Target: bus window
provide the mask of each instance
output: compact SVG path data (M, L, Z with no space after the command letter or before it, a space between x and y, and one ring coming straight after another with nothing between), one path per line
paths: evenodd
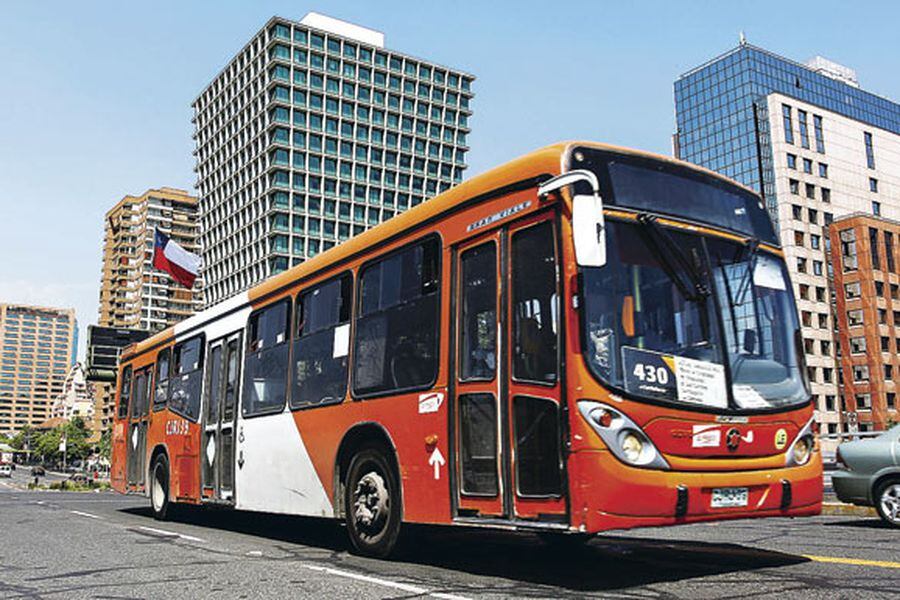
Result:
M145 369L138 372L135 377L134 386L134 391L132 396L131 411L131 417L136 418L144 414L148 406L148 394L147 396L150 370Z
M323 284L301 294L298 304L296 332L293 351L293 368L291 406L297 408L305 406L341 402L346 394L352 290L352 275L346 274L339 278Z
M512 236L512 296L514 337L513 376L516 380L555 384L557 377L557 316L556 265L552 224L547 221L516 233Z
M154 409L158 409L165 405L168 393L169 366L170 362L170 349L167 348L159 353L157 360L156 371L156 387L153 401Z
M497 300L496 267L496 247L492 242L469 250L461 255L462 318L461 328L460 363L460 379L465 380L493 380L496 367Z
M174 346L173 354L169 404L170 409L195 421L199 415L202 380L203 359L202 352L202 336L198 336Z
M354 352L354 393L365 396L427 387L435 380L438 368L437 351L437 334L439 322L439 270L440 244L438 239L431 238L364 267L360 273L359 312L357 319Z
M226 363L225 386L222 411L222 421L229 422L233 420L234 410L236 403L238 384L239 356L240 348L238 339L229 340L226 350Z
M492 394L474 393L459 396L461 453L461 483L464 494L495 496L499 491L497 462L497 412L496 403Z
M242 411L245 416L271 413L280 411L284 406L286 396L289 346L287 342L290 308L289 300L284 300L262 310L251 316L249 322L249 331L244 371L244 387Z
M205 419L207 424L215 424L219 418L219 403L221 383L221 364L222 344L213 347L209 352L209 368L207 372L206 397L207 395L206 410L206 415Z
M549 496L561 494L559 431L558 411L556 403L551 400L522 396L514 397L513 405L515 432L516 480L518 493L523 496Z
M118 413L118 418L122 419L128 417L128 410L132 389L132 368L129 366L124 369L121 383Z

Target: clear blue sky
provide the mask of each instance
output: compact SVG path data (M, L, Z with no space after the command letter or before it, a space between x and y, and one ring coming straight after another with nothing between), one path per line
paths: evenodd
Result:
M104 212L123 196L165 185L192 189L194 181L189 103L260 27L273 15L298 19L311 9L385 32L387 47L475 73L469 175L474 174L529 150L560 139L587 138L668 153L674 125L672 82L680 73L735 46L742 29L750 42L801 62L817 53L857 69L862 87L900 101L900 2L602 2L464 1L194 2L0 2L0 235L5 243L0 269L0 300L75 307L81 326L96 322Z

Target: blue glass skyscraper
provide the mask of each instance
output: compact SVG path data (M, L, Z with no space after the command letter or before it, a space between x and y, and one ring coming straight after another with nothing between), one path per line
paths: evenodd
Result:
M774 208L774 175L765 99L771 92L780 93L896 134L900 134L900 104L862 89L851 79L826 75L822 70L787 59L755 46L742 42L739 46L681 75L674 83L677 129L674 142L676 155L680 158L717 171L761 192L766 198L773 218L778 219Z

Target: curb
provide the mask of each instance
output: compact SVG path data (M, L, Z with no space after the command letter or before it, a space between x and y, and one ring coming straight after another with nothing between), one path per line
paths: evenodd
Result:
M839 516L851 516L878 517L877 513L873 507L852 505L838 502L825 502L822 506L822 515Z

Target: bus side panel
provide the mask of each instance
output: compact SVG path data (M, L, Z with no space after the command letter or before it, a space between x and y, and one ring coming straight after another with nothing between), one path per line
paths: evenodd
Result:
M113 425L111 443L111 462L110 483L112 488L119 493L125 493L127 484L126 477L126 428L127 420L116 418Z
M240 509L313 516L333 516L332 505L321 477L314 467L308 452L309 440L304 441L290 411L277 414L238 420L238 433L236 481L236 507Z
M402 487L404 521L441 524L450 522L450 493L447 468L448 444L446 431L447 417L446 388L434 388L423 392L359 401L349 401L341 405L299 411L293 413L299 430L320 481L324 482L330 499L339 504L344 500L333 495L337 453L344 435L356 424L376 424L386 431L396 451ZM419 397L440 394L443 398L436 412L419 413Z

